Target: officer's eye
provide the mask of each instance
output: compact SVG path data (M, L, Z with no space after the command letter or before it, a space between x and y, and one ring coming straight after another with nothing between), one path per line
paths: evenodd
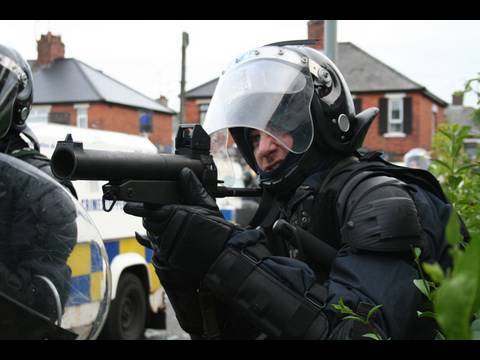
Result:
M254 149L258 147L260 140L260 133L258 132L251 132L249 136L249 140L252 147Z

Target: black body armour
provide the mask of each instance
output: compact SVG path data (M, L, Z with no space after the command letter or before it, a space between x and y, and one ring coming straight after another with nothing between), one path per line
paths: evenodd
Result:
M420 323L413 308L421 309L421 293L413 289L412 279L417 276L411 246L419 246L422 250L422 261L429 260L438 261L444 267L448 267L448 245L439 233L433 238L424 235L432 225L422 219L426 212L436 209L422 207L422 203L415 200L417 194L429 193L438 199L441 225L445 226L450 208L438 182L429 172L397 166L381 159L379 152L349 157L341 161L332 169L310 175L284 205L270 199L260 206L268 210L260 224L267 234L265 246L259 243L239 251L231 247L224 251L212 266L205 279L205 285L224 302L231 305L257 328L272 338L307 339L342 339L361 338L369 329L364 328L357 322L343 321L327 306L332 286L339 290L343 280L320 260L321 246L313 246L310 237L308 246L290 243L292 238L276 232L274 222L280 218L316 237L312 241L329 245L334 267L348 267L345 258L364 275L359 278L352 274L353 287L370 295L355 303L355 312L366 315L379 298L386 307L374 327L395 339L411 338L433 339L436 325L422 318ZM303 262L313 271L314 283L302 288L303 280L298 293L284 283L288 277L281 278L272 276L266 264L269 257L289 257L299 260L297 270ZM399 271L405 276L394 278L402 281L403 290L383 299L385 288L380 287L377 293L374 280L364 283L354 283L358 279L365 279L367 269L358 262L362 256L372 259L372 272L393 269L392 273L382 278L386 281ZM405 293L410 302L403 307L408 313L395 313L395 301ZM393 264L392 268L384 267L385 263ZM469 236L464 228L464 238ZM439 230L438 221L433 224ZM328 289L323 285L328 280Z
M343 246L342 231L346 225L341 215L347 204L350 197L359 184L366 180L370 176L386 176L398 179L407 184L413 184L433 194L443 202L448 203L439 183L432 174L427 171L397 166L382 159L379 152L372 152L360 156L346 158L330 171L318 173L308 177L298 189L290 200L280 211L280 217L312 234L325 243L338 250ZM289 244L285 244L290 250L290 256L305 262L315 271L318 282L323 282L328 278L328 274L314 261L307 254L303 254ZM462 222L461 231L465 239L469 238L468 232ZM449 259L441 259L441 263L449 265ZM447 253L444 249L441 253Z

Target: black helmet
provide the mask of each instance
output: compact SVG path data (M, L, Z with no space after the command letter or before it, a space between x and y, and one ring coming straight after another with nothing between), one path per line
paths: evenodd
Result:
M32 73L29 65L15 49L0 45L0 139L4 138L12 127L18 133L23 132L27 129L26 120L30 112L33 99L33 94Z
M321 156L340 157L353 153L361 146L369 126L378 112L377 108L371 108L356 116L352 97L344 78L333 62L321 52L312 48L300 45L294 45L284 42L281 46L274 44L251 50L235 60L223 73L218 83L207 113L204 124L205 130L214 137L219 130L228 128L247 163L261 175L261 183L265 186L278 186L282 183L288 183L288 187L296 187L311 170L316 167ZM272 174L264 174L257 166L248 135L251 128L262 130L275 138L290 151L281 168L281 172L276 171ZM293 139L293 144L289 146L282 141L281 133L289 133ZM296 180L285 181L288 178Z

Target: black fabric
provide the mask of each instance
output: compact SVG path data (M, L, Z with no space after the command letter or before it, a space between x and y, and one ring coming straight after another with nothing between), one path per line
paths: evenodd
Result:
M204 279L204 284L217 296L228 305L232 306L254 325L272 338L281 338L296 339L301 338L320 339L325 338L328 331L328 323L321 311L321 307L292 290L270 272L265 270L250 258L229 246L214 263Z
M445 270L452 264L448 252L448 245L444 236L444 230L450 214L451 208L437 180L427 171L396 166L383 160L380 153L369 153L362 156L358 154L359 161L344 164L334 169L326 176L313 176L305 181L312 188L318 189L284 212L289 220L301 217L303 212L313 219L305 228L315 236L338 250L337 257L330 272L326 273L309 259L304 259L315 272L318 282L326 285L330 294L325 311L334 333L344 332L350 339L352 332L362 332L353 329L334 312L330 308L331 304L337 304L341 297L353 310L359 302L364 302L384 305L375 321L380 333L395 339L433 339L435 331L435 324L425 319L418 319L415 312L424 310L426 300L412 284L414 279L420 277L412 261L411 251L407 251L407 245L403 249L403 256L398 252L384 253L374 256L363 250L352 248L343 242L342 233L338 230L345 225L339 209L339 197L342 189L356 176L367 178L370 174L398 179L408 185L399 188L404 199L412 198L414 205L409 201L408 208L415 206L421 226L421 232L418 244L422 251L421 261L433 262L438 261ZM296 195L302 197L305 192L300 186ZM348 196L340 203L344 204L349 201ZM404 233L410 229L401 229ZM397 205L392 203L395 210Z
M366 171L351 178L340 192L336 206L337 215L342 226L340 230L343 242L354 248L375 251L411 251L411 246L418 246L419 242L421 229L415 204L409 191L414 191L408 185L395 178L384 176L376 176L376 172Z
M349 164L330 173L330 181L324 184L324 188L317 195L315 201L315 208L318 214L319 221L312 224L311 230L314 235L322 239L334 247L340 248L341 244L341 234L339 230L343 225L337 215L341 211L337 208L340 194L339 190L344 188L347 183L358 174L369 172L374 173L378 176L384 175L393 177L411 185L415 185L432 194L442 202L447 204L448 200L443 192L440 185L433 175L427 171L419 169L412 169L394 165L386 161L381 158L381 153L373 152L360 156L360 162ZM468 231L463 228L462 232L468 235Z

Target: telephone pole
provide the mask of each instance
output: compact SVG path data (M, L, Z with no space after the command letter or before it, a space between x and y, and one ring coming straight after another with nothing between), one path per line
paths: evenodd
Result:
M332 60L332 62L336 63L337 51L337 20L326 20L325 33L325 53L328 58Z
M181 76L181 80L180 85L181 83L180 102L180 112L178 121L180 124L184 122L184 113L185 91L185 71L186 65L185 67L186 59L186 49L188 45L189 41L189 36L187 32L183 32L182 35L182 61Z

